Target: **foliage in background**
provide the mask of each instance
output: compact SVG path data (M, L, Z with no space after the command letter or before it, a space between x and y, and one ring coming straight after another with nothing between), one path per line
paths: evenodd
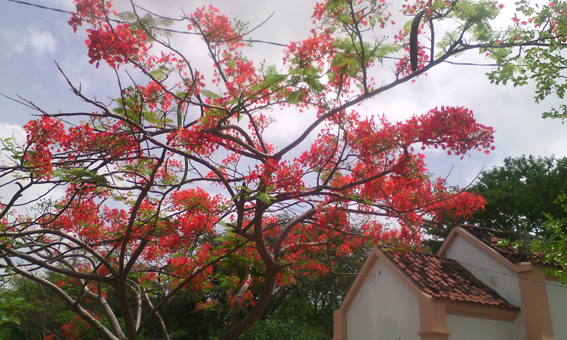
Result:
M566 219L567 214L561 206L554 203L558 196L567 194L567 158L543 157L535 157L530 155L513 158L509 157L505 159L503 165L482 172L474 183L467 190L482 196L486 202L483 209L478 210L468 218L449 221L437 228L433 228L429 233L441 240L445 238L453 227L459 223L464 222L499 230L510 230L516 232L520 235L533 235L529 238L537 237L547 238L553 235L549 233L548 228L541 226L548 220L546 216L551 216L558 221ZM440 241L425 242L434 249L438 248Z
M478 179L469 190L481 195L486 201L484 209L476 211L468 221L484 227L502 230L513 230L522 228L539 236L545 236L545 230L540 227L546 220L545 213L560 219L567 217L567 215L562 207L553 203L559 196L567 193L567 158L523 156L515 158L506 158L503 165L482 173Z
M66 312L66 307L61 299L56 296L52 291L30 280L23 278L13 277L5 282L0 292L0 335L0 339L13 340L42 339L51 334L55 334L61 337L61 327L70 320L60 320L60 314Z
M567 225L567 216L559 218L549 214L547 216L548 219L542 226L546 233L546 238L535 238L531 246L531 251L536 252L540 252L543 256L542 260L553 268L547 268L547 273L556 276L563 284L567 285L567 233L564 226ZM567 195L563 194L557 198L556 203L567 215Z

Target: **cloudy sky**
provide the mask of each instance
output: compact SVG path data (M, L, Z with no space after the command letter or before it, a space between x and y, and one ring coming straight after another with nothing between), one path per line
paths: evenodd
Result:
M404 84L368 102L358 109L364 114L386 115L392 121L398 121L441 105L464 106L474 111L477 120L496 129L496 150L489 155L476 152L462 159L447 156L440 152L427 152L427 161L430 171L438 176L447 177L450 184L465 186L482 170L501 164L504 157L526 155L567 157L567 126L558 121L541 119L541 113L561 102L554 98L535 105L533 98L533 88L491 85L484 74L490 67L473 67L444 64L413 83ZM68 15L15 3L4 0L0 0L0 93L12 97L20 96L32 101L49 112L91 110L71 94L65 80L56 69L55 60L75 84L80 83L85 94L104 100L117 95L114 72L104 65L97 69L88 63L84 41L86 37L84 30L75 35L67 23ZM252 38L283 43L306 38L311 28L312 0L241 0L192 1L164 0L156 1L146 0L139 3L160 13L177 17L181 12L192 13L196 7L213 4L230 18L237 18L254 26L264 21L273 13L271 19L252 34ZM22 127L33 115L34 111L0 96L0 137L23 136ZM297 134L298 128L308 123L305 117L293 112L277 115L278 129L270 137L283 143ZM258 45L245 53L252 59L269 64L281 62L281 48L267 45ZM206 61L206 53L181 37L174 40L192 59ZM71 0L27 0L32 3L67 10L75 9ZM500 22L505 24L511 16L513 1L505 0L506 10ZM473 54L460 57L458 62L483 62L478 56ZM387 67L384 72L392 72Z

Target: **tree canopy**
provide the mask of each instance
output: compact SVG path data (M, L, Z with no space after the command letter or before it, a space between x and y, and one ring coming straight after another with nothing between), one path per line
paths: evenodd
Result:
M428 232L434 239L425 242L434 251L440 246L442 240L447 237L451 229L459 223L465 222L492 229L513 231L518 233L518 238L523 240L525 236L547 238L553 234L544 227L550 217L559 220L567 219L567 214L560 204L556 204L556 200L567 192L567 158L524 156L514 158L510 157L504 158L504 164L482 172L472 185L465 190L483 197L485 201L484 207L477 210L467 218L455 218L450 217Z
M486 201L484 209L476 211L468 221L484 227L505 230L514 230L518 228L523 228L541 235L543 222L547 221L546 214L559 218L567 217L563 208L559 205L554 203L559 196L567 193L567 158L541 157L523 156L516 158L506 158L503 165L484 172L480 176L469 190L482 196Z
M415 150L434 148L461 157L471 152L493 150L493 129L477 122L468 108L441 106L427 109L404 122L389 122L385 116L361 116L355 109L357 105L420 76L451 57L472 49L498 61L502 78L517 59L507 57L517 50L543 49L555 54L565 36L564 15L554 2L521 12L528 20L497 32L490 24L503 6L488 0L419 1L397 4L408 21L399 25L393 22L389 5L379 0L360 1L332 0L315 5L313 30L304 39L282 46L283 65L268 66L246 57L246 46L259 44L245 39L252 29L230 20L211 5L169 20L132 3L131 13L116 13L110 0L75 0L76 8L68 23L76 33L86 32L87 53L92 65L114 69L120 90L110 104L87 96L60 68L74 94L93 108L84 112L48 112L28 101L41 115L24 126L28 139L21 145L11 138L5 139L0 174L3 195L0 208L0 265L4 275L24 277L52 291L75 316L66 326L66 339L78 339L84 330L106 339L140 339L148 324L155 321L168 339L167 325L158 312L183 289L207 293L221 287L225 295L205 294L197 309L223 312L220 339L236 339L258 321L278 287L292 284L297 276L319 277L332 271L341 257L350 256L357 248L379 242L395 242L402 246L419 244L423 223L468 216L485 202L477 194L455 190L427 174L424 156ZM278 128L277 119L285 119L285 110L300 111L310 123L289 143L275 143L269 132ZM200 38L190 47L206 51L210 59L208 68L197 64L172 43L171 35ZM387 26L400 29L397 35L385 38L379 31ZM435 34L434 23L448 23L440 37Z

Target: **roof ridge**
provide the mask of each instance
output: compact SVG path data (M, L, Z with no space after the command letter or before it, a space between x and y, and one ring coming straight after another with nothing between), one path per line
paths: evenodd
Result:
M452 261L460 264L459 262L454 259L445 257L445 254L442 256L431 253L420 251L408 249L409 250L404 250L407 252L411 252L422 255L429 256L446 261ZM389 250L386 246L382 246L381 244L380 249L385 248L388 250ZM403 252L405 251L403 250L399 250L399 252Z

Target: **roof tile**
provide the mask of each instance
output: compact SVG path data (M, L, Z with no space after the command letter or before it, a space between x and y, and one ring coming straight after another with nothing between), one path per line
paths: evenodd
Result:
M414 251L401 252L392 250L385 247L379 247L395 264L400 270L404 273L424 292L436 298L440 298L463 302L485 305L514 310L518 310L519 308L510 303L496 292L487 286L475 277L467 270L454 260Z

